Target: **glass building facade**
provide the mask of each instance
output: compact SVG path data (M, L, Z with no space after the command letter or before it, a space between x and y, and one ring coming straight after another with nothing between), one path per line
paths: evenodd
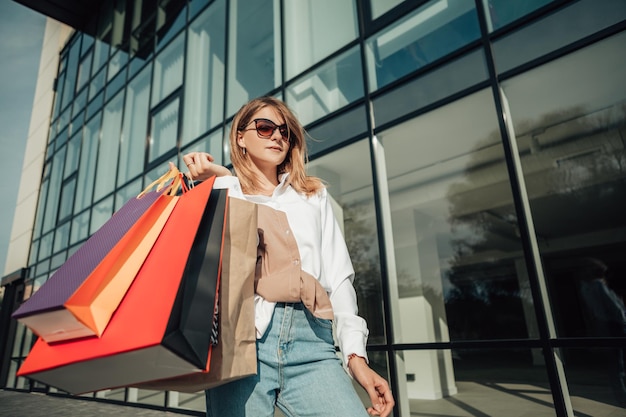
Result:
M287 102L309 131L309 172L324 179L340 208L337 213L354 263L359 307L370 328L368 351L372 368L389 380L397 402L395 416L614 416L626 407L624 383L625 331L608 318L611 309L622 309L626 288L626 8L624 0L429 0L108 0L93 14L91 35L76 30L60 53L56 90L27 269L25 298L37 290L66 259L122 205L167 170L167 161L183 166L181 155L194 150L210 152L219 164L230 165L227 134L233 115L249 98L273 94ZM204 413L203 395L126 388L88 394L96 398ZM6 387L34 391L56 391L14 374L34 341L34 334L17 324Z

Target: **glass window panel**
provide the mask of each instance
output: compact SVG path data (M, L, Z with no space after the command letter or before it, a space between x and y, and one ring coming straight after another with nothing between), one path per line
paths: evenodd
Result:
M85 119L91 119L91 117L101 110L104 102L104 93L103 91L97 96L96 96L92 102L88 105L85 117L87 118Z
M321 60L348 43L357 38L358 34L356 4L355 0L347 1L325 0L298 0L284 2L285 24L285 35L286 79L293 77L312 65Z
M105 84L106 68L103 68L91 81L89 89L89 100L93 99L103 88Z
M83 56L87 50L93 46L94 42L94 38L91 36L84 33L82 35L81 54L79 55Z
M218 0L208 8L190 25L188 35L185 93L182 145L184 145L203 134L211 128L222 122L223 114L225 70L224 66L225 54L224 34L225 30L225 5L223 0Z
M137 398L136 402L142 404L146 404L163 407L165 404L165 392L161 391L157 391L142 389L137 389Z
M152 98L152 104L154 105L158 103L176 89L182 84L183 72L184 32L155 58Z
M138 178L116 192L114 211L118 210L127 202L141 193L142 189L141 184L142 186L141 178Z
M53 253L56 253L64 249L66 249L69 241L70 226L70 222L65 222L64 224L56 228L54 242Z
M145 147L147 136L147 129L148 125L151 72L151 64L143 69L127 87L126 98L125 113L118 171L118 185L123 184L131 178L141 173L144 167L145 151Z
M371 11L372 19L375 19L381 16L393 8L400 4L406 0L370 0L369 2L371 7Z
M500 28L522 17L543 6L552 2L554 0L530 0L520 1L498 0L483 0L484 7L487 13L487 21L489 32Z
M76 184L76 179L75 177L70 180L66 181L63 186L61 193L59 207L59 213L58 217L60 221L61 220L72 214L72 208L74 200Z
M308 124L353 102L363 97L364 89L359 48L357 47L341 55L332 61L297 81L288 88L286 92L287 101L304 125Z
M38 258L40 261L50 256L52 252L53 232L49 232L41 238ZM37 273L41 273L41 271L37 271ZM47 265L45 266L46 270L47 270Z
M372 91L384 86L416 70L425 66L479 38L480 32L474 3L470 1L449 2L445 0L434 0L427 3L410 14L377 34L367 41L366 52L369 71L369 86Z
M75 207L75 212L79 212L90 205L92 201L92 197L97 153L98 139L100 131L100 124L101 116L97 116L89 122L85 126L77 181Z
M113 195L103 200L99 203L93 206L90 224L90 229L91 233L92 233L99 229L104 223L110 219L113 213Z
M157 49L159 49L174 37L185 26L187 13L186 0L170 0L170 1L158 3L158 9L156 26L157 44Z
M123 91L107 104L104 110L102 135L98 149L98 158L95 179L94 200L96 201L112 191L115 185L115 173L117 170L117 165L120 139L123 104Z
M307 142L308 151L310 156L314 156L316 153L320 153L330 148L337 146L346 140L366 135L368 131L366 108L365 104L355 108L347 112L342 113L339 117L335 117L316 125L307 132L312 139Z
M368 140L362 140L323 157L316 159L308 164L309 175L317 176L329 184L328 191L334 201L333 210L344 235L355 271L354 284L358 298L359 314L368 322L369 333L368 344L385 344L384 314L383 309L380 258L378 248L378 235L377 231L369 147Z
M80 50L80 41L75 41L71 46L69 51L65 82L63 88L63 95L61 108L64 109L73 100L75 91L78 66L78 62Z
M177 403L176 409L177 408L185 410L190 410L199 411L205 413L206 411L206 400L205 396L203 392L191 393L181 393L176 393ZM170 393L171 398L172 393Z
M563 337L603 336L608 337L626 336L620 311L626 292L626 262L623 255L626 249L626 156L624 139L626 130L626 79L623 75L626 59L624 52L626 31L509 80L502 84L509 103L539 249L544 262L544 268L558 334Z
M63 145L64 145L68 138L69 128L65 129L58 134L56 139L54 145L55 150L61 149Z
M42 183L39 192L38 203L33 233L33 240L39 237L41 233L41 228L43 224L43 220L45 211L45 202L47 201L47 197L49 185L49 179L45 179Z
M80 94L77 95L73 103L72 107L72 111L71 118L73 119L85 108L87 101L87 97L88 89L83 89Z
M488 79L488 74L483 49L469 53L418 78L414 79L383 95L374 98L373 104L376 123L382 125L419 109L426 107Z
M31 265L35 263L37 259L39 244L39 240L33 240L31 244L31 248L29 253L29 257L28 264Z
M280 52L281 48L280 25L280 14L279 0L231 0L230 5L228 64L228 80L227 103L228 115L232 115L244 104L251 99L266 94L282 82Z
M86 84L91 74L90 70L93 52L92 49L88 54L84 56L79 65L76 89L78 91L80 91L82 87Z
M89 236L89 209L80 214L75 217L72 221L70 241L72 245L85 239Z
M157 158L175 147L176 145L178 133L179 107L180 100L177 98L171 102L157 112L152 116L151 129L151 134L149 140L149 162L153 161Z
M56 129L57 135L60 131L61 133L69 123L71 116L71 107L67 107L59 117L56 124Z
M92 74L94 74L107 62L110 46L107 42L96 39L94 49L94 55L92 69Z
M66 148L64 146L60 151L55 154L53 158L49 183L48 198L43 225L43 232L46 232L52 229L56 224L59 205L58 197L60 193L63 169L65 160Z
M223 151L223 137L222 130L218 128L218 130L187 147L180 153L181 157L180 162L182 166L182 155L192 152L206 152L210 154L214 157L214 164L223 165L222 157Z
M626 2L619 0L582 0L577 1L557 12L547 15L540 20L521 29L495 42L492 49L498 72L504 72L591 35L608 27L619 23L626 19ZM519 2L511 2L512 5Z
M125 66L128 60L128 56L123 50L118 50L111 58L108 62L107 81L110 81L113 77L117 75L120 70Z
M122 88L123 88L126 82L126 76L125 71L121 71L114 79L109 82L105 88L105 101L107 101L113 96Z
M411 415L468 417L525 415L540 417L554 417L555 413L553 401L546 369L543 364L540 349L456 349L454 350L424 350L402 351L398 353L406 371L407 387ZM518 414L511 410L523 410Z
M65 72L60 72L57 78L56 87L56 92L54 96L54 104L52 116L53 121L59 114L61 109L62 93L62 87L65 81Z
M538 338L533 306L506 165L491 90L484 90L382 132L379 136L385 150L390 203L396 276L389 277L397 282L399 327L393 332L398 342L446 342L450 340L530 338Z
M211 2L211 0L195 0L190 2L188 6L189 8L189 15L190 19L194 19L192 18L197 15L205 6Z
M561 349L569 393L575 415L588 416L618 416L624 413L626 405L626 389L624 385L624 347L595 347L593 348Z
M81 142L82 132L77 132L68 143L67 147L67 151L63 178L66 178L77 170L79 161L80 147Z

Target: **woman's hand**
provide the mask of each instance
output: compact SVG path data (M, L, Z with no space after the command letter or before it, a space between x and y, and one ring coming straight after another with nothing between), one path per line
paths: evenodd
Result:
M395 402L387 381L380 376L370 368L364 358L356 356L350 359L348 365L350 371L354 378L365 390L368 394L372 403L372 407L368 407L367 411L371 415L386 417L390 415L393 409Z
M201 152L191 152L183 156L183 161L189 170L189 177L193 180L203 181L213 176L227 176L232 175L230 171L226 167L213 163L214 159L209 153Z

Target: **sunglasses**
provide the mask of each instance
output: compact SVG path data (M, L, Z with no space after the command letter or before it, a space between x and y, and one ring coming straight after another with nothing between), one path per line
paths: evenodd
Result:
M250 130L256 130L259 137L265 139L270 139L277 128L281 136L284 141L290 141L290 135L289 130L286 124L281 125L279 126L270 120L262 118L258 119L254 119L245 126L252 124L250 123L255 123L255 127L248 129L240 129L245 131Z

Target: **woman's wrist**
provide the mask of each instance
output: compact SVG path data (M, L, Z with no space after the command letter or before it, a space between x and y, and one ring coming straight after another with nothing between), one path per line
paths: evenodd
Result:
M347 361L346 365L349 370L350 368L351 363L354 363L354 360L361 360L364 362L365 362L365 358L356 354L357 353L352 353L347 356Z

